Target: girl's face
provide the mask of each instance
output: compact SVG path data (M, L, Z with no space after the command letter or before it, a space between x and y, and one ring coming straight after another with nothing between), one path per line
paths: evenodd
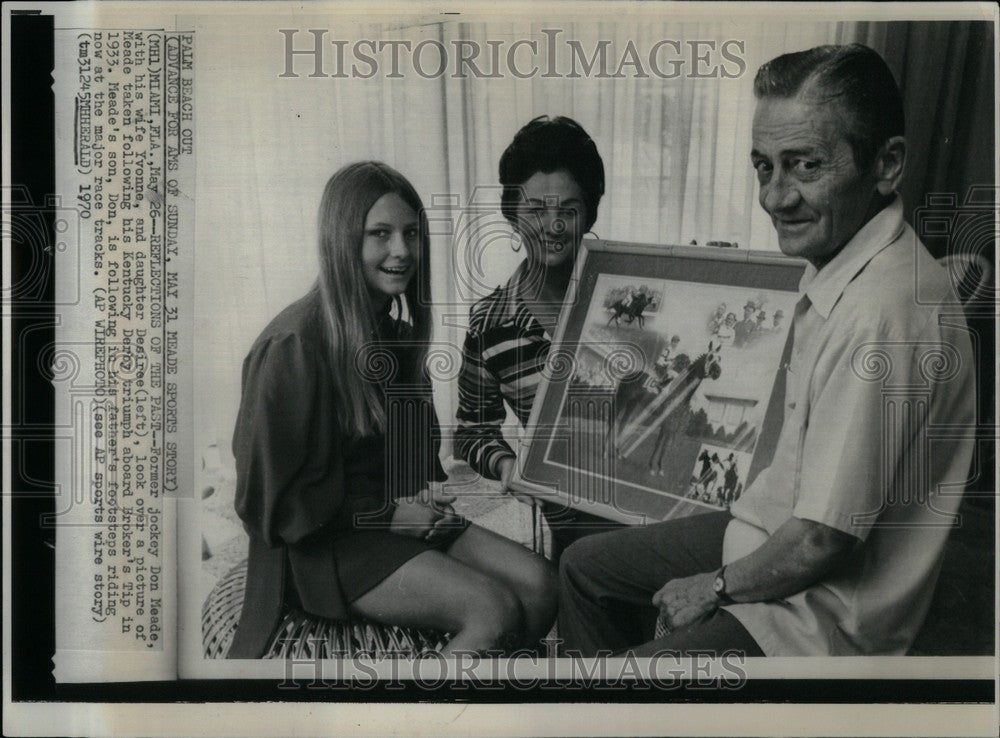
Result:
M550 173L538 171L523 183L524 201L519 203L514 227L526 242L529 259L548 267L571 266L582 237L587 217L582 189L573 177L564 170L558 170Z
M376 305L381 305L387 299L403 293L415 272L419 256L419 221L417 213L396 193L386 193L372 206L365 219L361 253L362 269L369 292Z
M736 317L734 313L727 313L725 320L725 325L731 327L735 325L736 321Z

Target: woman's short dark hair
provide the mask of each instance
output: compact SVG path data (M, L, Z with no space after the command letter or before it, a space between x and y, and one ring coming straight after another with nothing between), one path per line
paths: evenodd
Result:
M597 219L598 206L605 189L605 177L603 161L593 140L579 124L570 118L561 116L551 117L544 115L532 120L520 129L502 155L499 164L499 180L503 188L501 202L503 215L512 223L516 218L516 205L521 198L520 187L537 172L550 173L564 169L572 176L583 192L586 211L585 231L589 230Z
M902 96L891 71L882 57L872 49L861 44L827 45L779 56L761 66L755 77L754 90L756 98L773 97L790 98L804 91L822 103L837 102L847 115L845 136L852 149L856 165L863 171L869 171L880 148L890 137L904 135L905 125Z

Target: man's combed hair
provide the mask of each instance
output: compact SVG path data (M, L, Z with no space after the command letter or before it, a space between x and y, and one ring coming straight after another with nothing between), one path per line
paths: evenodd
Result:
M505 217L512 222L516 219L516 208L521 196L520 187L537 172L550 173L560 170L567 171L583 191L586 214L585 231L589 230L597 219L598 206L605 189L605 173L602 159L593 140L579 124L568 117L558 116L553 118L543 115L534 119L520 129L500 158L499 167L499 182L503 185L502 210Z
M873 165L879 148L891 137L904 135L904 113L901 93L889 67L877 52L861 44L820 46L808 50L781 55L762 65L755 76L754 91L756 98L774 97L789 98L803 93L821 103L837 102L846 115L846 137L852 148L856 165L865 172Z

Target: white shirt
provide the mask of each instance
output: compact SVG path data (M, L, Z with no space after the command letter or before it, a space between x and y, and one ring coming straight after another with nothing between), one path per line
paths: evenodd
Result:
M783 426L770 467L761 472L731 509L734 518L726 532L723 557L726 564L753 551L792 516L825 524L860 539L847 565L822 581L782 601L736 604L726 608L741 621L767 655L905 654L922 623L934 590L945 543L969 472L974 443L975 379L972 349L962 311L945 270L938 265L902 218L902 202L898 199L872 218L820 272L809 265L800 285L802 296L793 319L794 343L787 380Z

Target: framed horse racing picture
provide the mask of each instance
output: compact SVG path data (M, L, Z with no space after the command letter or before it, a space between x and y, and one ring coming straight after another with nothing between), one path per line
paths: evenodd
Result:
M719 247L654 246L587 239L582 244L527 429L522 436L513 486L519 492L586 511L605 518L635 525L727 508L770 462L781 425L791 323L806 262L780 254Z

